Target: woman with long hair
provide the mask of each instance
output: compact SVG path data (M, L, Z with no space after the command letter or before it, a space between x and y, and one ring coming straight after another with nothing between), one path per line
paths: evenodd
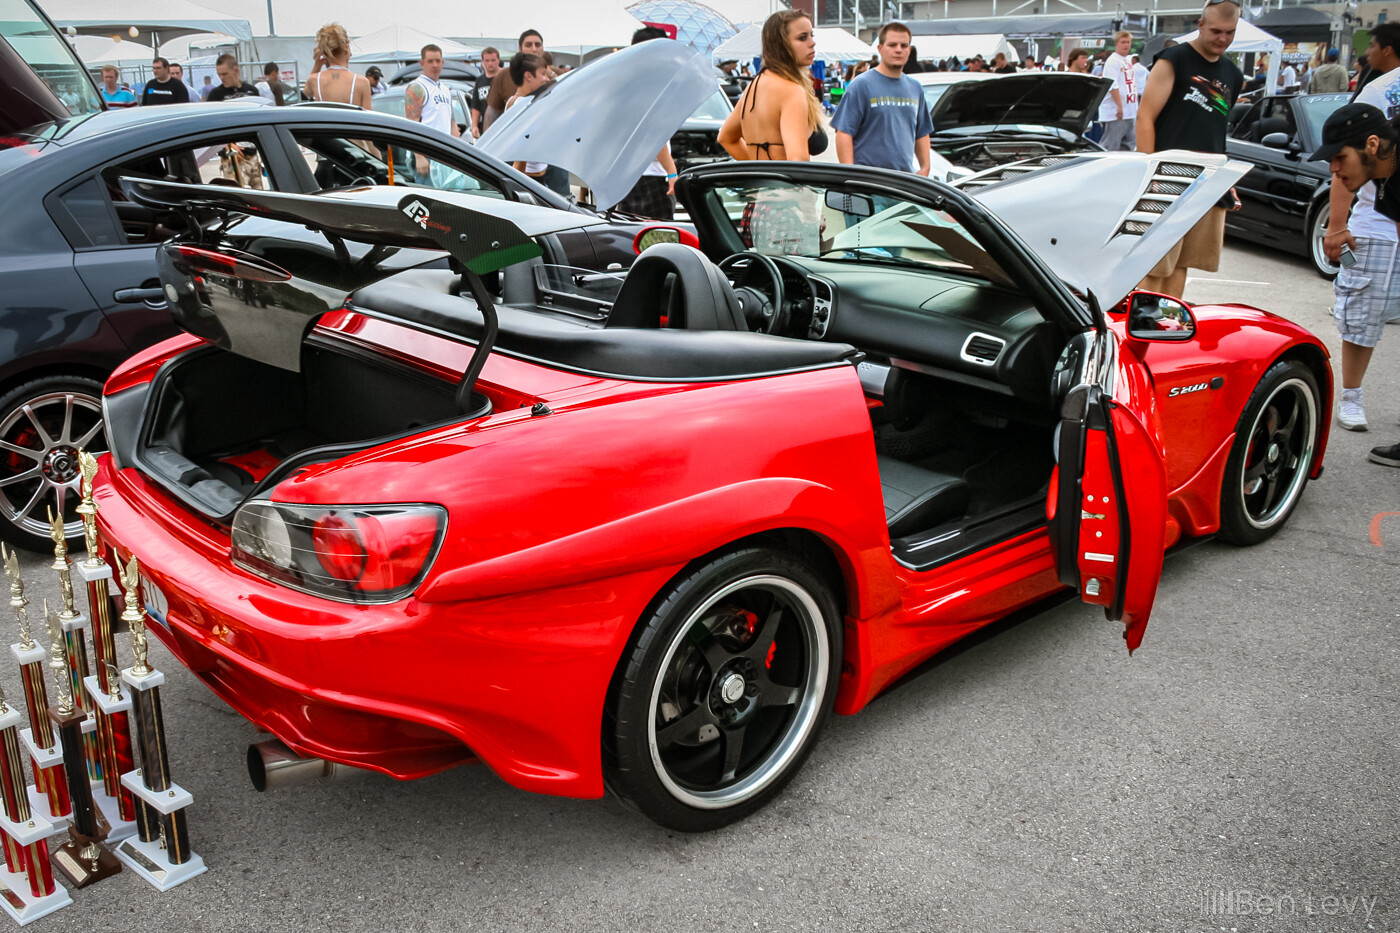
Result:
M827 137L808 68L815 58L815 42L811 19L807 13L791 9L772 14L762 27L762 67L721 128L718 141L736 160L773 159L805 162L826 149Z
M343 26L338 23L329 23L317 31L313 67L304 85L303 92L306 99L354 104L366 110L370 109L371 89L368 80L350 71L348 65L351 53L350 40Z

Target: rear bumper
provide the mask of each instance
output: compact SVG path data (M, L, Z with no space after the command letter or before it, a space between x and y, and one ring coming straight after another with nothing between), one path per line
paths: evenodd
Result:
M412 780L479 757L510 784L532 791L582 797L602 795L600 739L606 691L617 660L641 610L670 572L665 570L513 596L464 602L424 603L413 597L380 607L348 605L298 593L242 571L229 561L227 535L188 515L133 469L115 470L105 456L95 486L103 542L124 561L137 554L145 586L152 631L187 668L244 717L300 753Z

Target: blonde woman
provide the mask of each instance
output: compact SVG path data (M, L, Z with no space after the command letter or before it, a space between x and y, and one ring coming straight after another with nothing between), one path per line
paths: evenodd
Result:
M340 102L353 104L366 110L370 109L371 89L368 80L351 71L348 66L351 53L349 36L339 23L332 23L322 27L317 33L313 67L303 87L304 97L309 100Z
M807 13L791 9L772 14L765 22L762 31L762 60L763 66L721 128L718 142L737 160L770 159L774 160L805 161L825 150L828 142L808 68L815 58L815 42L811 20Z

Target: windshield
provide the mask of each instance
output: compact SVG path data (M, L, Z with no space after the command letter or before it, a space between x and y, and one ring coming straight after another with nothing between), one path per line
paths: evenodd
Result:
M28 0L0 0L0 35L48 87L73 115L85 115L102 110L95 87L71 48L47 23Z
M728 99L722 91L717 89L715 93L711 96L692 114L690 119L722 121L727 118L732 108L729 103Z
M949 213L915 201L883 194L866 194L855 188L822 187L778 180L765 180L740 186L716 188L714 193L745 247L767 255L806 257L873 265L886 264L933 269L967 275L999 284L1010 284L1010 279L965 227Z
M1303 121L1307 123L1312 132L1313 138L1320 139L1322 127L1328 117L1336 110L1349 101L1350 95L1343 93L1338 94L1315 95L1296 98L1295 102L1302 114Z

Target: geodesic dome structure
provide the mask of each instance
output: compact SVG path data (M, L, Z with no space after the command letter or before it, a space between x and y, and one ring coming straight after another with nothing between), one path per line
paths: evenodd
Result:
M672 24L677 28L677 41L688 45L707 56L711 55L715 47L736 33L737 29L727 18L704 4L688 0L643 0L627 8L628 12L639 21Z

